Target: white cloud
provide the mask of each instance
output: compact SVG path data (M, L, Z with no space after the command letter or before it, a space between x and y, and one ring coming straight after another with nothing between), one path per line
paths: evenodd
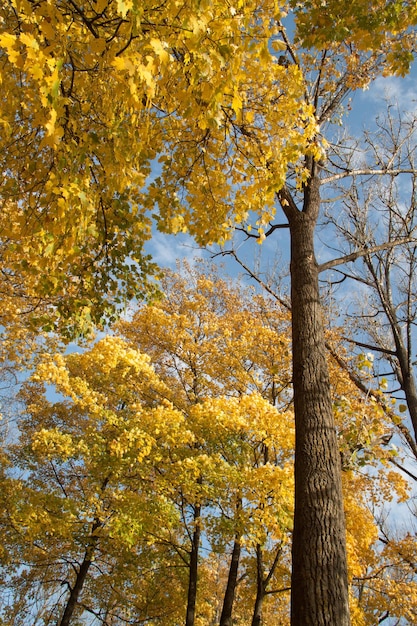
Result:
M411 75L404 78L396 77L378 77L372 84L369 90L360 94L360 101L381 109L385 109L387 101L394 104L398 105L401 110L412 112L417 112L417 84L416 80L417 68Z
M152 238L147 246L147 252L152 255L153 261L157 263L160 267L164 268L168 267L174 269L178 260L185 260L191 265L204 256L204 250L198 247L194 240L189 236L184 234L170 235L158 232L154 232Z

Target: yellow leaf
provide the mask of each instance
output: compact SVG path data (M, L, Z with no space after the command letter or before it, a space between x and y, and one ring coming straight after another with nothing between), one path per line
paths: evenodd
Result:
M98 53L102 53L105 49L107 44L106 45L106 40L103 38L94 38L90 45L90 49L94 52Z
M160 40L159 39L151 38L150 40L150 44L157 55L160 59L162 63L166 64L169 60L170 56L166 48L166 44Z
M95 9L97 13L102 13L107 6L108 4L108 0L96 0L96 5Z
M239 116L242 110L242 100L240 96L237 92L235 92L233 97L232 104L232 108L237 116Z
M0 45L6 49L9 59L11 63L16 63L20 56L19 51L15 49L16 40L17 40L16 36L9 33L3 33L0 37Z
M21 33L20 36L20 41L25 44L28 48L33 48L31 49L38 50L39 48L39 44L35 38L27 33Z
M283 51L287 50L287 45L284 41L277 39L275 39L271 44L271 48L275 51Z
M128 11L132 9L133 5L133 0L117 0L117 9L118 11L122 17L126 17Z

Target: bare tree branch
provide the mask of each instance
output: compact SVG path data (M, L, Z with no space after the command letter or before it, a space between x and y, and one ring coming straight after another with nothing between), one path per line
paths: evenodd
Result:
M417 241L414 237L407 237L402 239L393 241L386 242L383 244L367 247L350 254L327 262L319 265L318 269L320 273L327 270L342 264L354 261L360 258L383 250L387 250L398 246Z
M353 344L357 346L362 347L369 350L379 352L390 355L395 356L396 354L395 350L390 350L386 348L379 346L372 345L352 339L351 339L347 337L343 337L343 340Z
M254 280L268 293L287 310L292 310L289 302L278 296L278 294L254 272L239 258L235 250L231 249L232 250L222 251L212 256L232 256L247 274Z
M325 184L332 183L339 180L350 177L361 176L379 176L383 175L396 176L402 174L417 174L417 170L415 168L395 169L389 169L385 168L381 169L364 168L360 169L347 170L338 174L334 174L325 178L321 179L321 185Z
M404 467L394 459L390 459L390 462L406 474L416 482L417 482L417 476Z
M264 234L265 237L269 237L275 230L280 229L287 229L289 228L289 224L271 224L270 227ZM253 232L250 232L247 228L241 227L236 227L235 230L239 232L241 232L245 234L247 238L250 238L259 239L259 234L257 231Z

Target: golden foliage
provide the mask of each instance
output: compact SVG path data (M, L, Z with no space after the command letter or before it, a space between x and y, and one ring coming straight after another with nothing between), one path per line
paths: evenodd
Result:
M314 2L295 3L282 0L246 0L236 3L186 0L179 9L177 0L169 0L160 6L146 0L88 2L11 0L0 7L0 77L2 93L0 148L1 255L3 264L1 324L18 322L17 310L26 314L26 322L37 328L85 332L93 322L110 321L127 300L153 292L155 268L143 246L151 238L153 221L161 230L174 233L188 231L201 244L224 241L250 215L256 216L260 242L275 210L275 193L284 185L289 171L295 171L298 188L307 180L304 158L324 159L325 146L315 108L308 95L315 73L320 72L325 93L332 94L341 83L350 88L364 86L380 71L406 71L416 34L408 28L416 22L415 9L403 2ZM287 14L295 18L297 29L294 43L284 27ZM306 46L326 47L330 53L320 59L306 51Z
M241 567L245 574L238 588L235 615L238 624L250 622L256 588L256 557L261 551L265 577L278 554L277 566L269 581L264 609L265 619L288 622L288 592L290 572L290 545L293 511L293 419L291 401L289 314L267 299L216 276L185 267L182 274L167 274L163 281L166 297L152 306L141 306L130 321L120 322L117 332L125 336L106 336L81 353L45 354L24 390L25 415L20 424L20 441L5 451L2 490L3 513L0 522L4 538L2 561L9 572L8 587L51 596L43 611L58 611L54 601L58 580L70 583L86 549L93 551L95 567L90 571L83 592L83 604L101 612L111 605L116 616L154 615L163 610L162 623L172 625L183 619L190 540L198 522L208 554L201 557L197 624L215 618L222 601L230 546L238 536L243 550ZM345 463L344 481L348 552L354 624L372 624L376 615L383 615L390 600L391 612L411 620L416 603L392 599L395 593L404 593L406 583L414 590L414 545L412 539L388 540L381 551L378 528L368 506L405 495L400 475L385 469L388 454L379 437L389 428L378 406L362 397L341 368L331 360L331 377L342 453L350 452ZM25 601L17 596L12 604L16 621ZM20 568L24 564L26 577L23 583ZM40 573L47 572L48 585Z

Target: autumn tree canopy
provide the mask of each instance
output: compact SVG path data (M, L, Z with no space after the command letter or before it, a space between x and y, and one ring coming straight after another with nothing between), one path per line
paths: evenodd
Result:
M166 232L188 231L201 243L220 241L252 211L258 216L261 229L275 212L275 194L284 184L290 166L296 168L298 185L308 176L303 158L324 158L321 124L327 116L317 116L317 103L306 84L310 70L326 75L325 90L331 90L342 82L347 89L361 87L381 71L406 72L412 58L414 35L406 29L416 21L415 9L407 2L375 2L365 10L361 2L338 3L249 1L237 4L169 1L160 6L141 1L92 0L87 3L7 0L0 9L0 55L2 90L1 181L2 323L19 322L22 313L37 327L53 328L58 319L69 320L69 326L107 319L131 297L143 295L152 288L148 281L155 269L143 246L151 236L153 219ZM303 60L293 54L302 44L328 50L325 60ZM288 47L293 20L296 26L295 46ZM162 168L161 179L152 184L151 171ZM290 32L286 32L286 16L291 15Z
M259 624L256 618L289 624L290 551L293 507L293 420L288 377L289 358L288 313L269 300L227 283L218 277L189 270L183 275L168 275L164 281L165 298L153 306L144 307L118 329L125 337L105 337L82 354L46 355L22 393L25 406L18 440L4 449L2 483L1 619L17 624L58 624L68 624L94 616L101 620L168 625L183 623L188 608L187 591L192 574L191 559L196 519L206 548L198 553L194 625L218 624L238 539L240 550L231 614L236 624ZM417 610L415 574L406 562L413 559L415 548L406 537L381 545L369 505L407 496L405 483L387 464L393 452L381 442L391 428L377 404L367 400L333 359L330 363L336 420L343 461L352 616L354 624L374 624L389 609L391 614L412 621ZM370 475L363 472L364 462L374 467ZM56 395L51 400L45 392L53 386Z

